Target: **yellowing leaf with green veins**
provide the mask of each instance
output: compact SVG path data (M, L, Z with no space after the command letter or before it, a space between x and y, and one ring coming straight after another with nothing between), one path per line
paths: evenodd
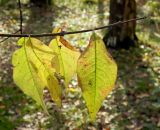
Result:
M33 98L34 99L39 96L37 95L34 96L36 97L30 96L35 92L31 90L34 89L36 86L41 92L41 98L43 95L43 91L44 87L47 87L49 90L54 101L60 106L61 102L61 89L58 84L58 80L54 77L54 73L59 70L58 62L57 60L57 64L52 64L51 60L56 59L57 55L47 46L45 45L40 41L38 39L32 38L21 38L18 43L20 45L22 45L22 43L23 39L24 39L24 41L22 48L25 52L25 54L23 54L23 57L27 60L28 68L26 67L23 71L23 76L24 75L28 75L28 72L25 72L24 70L28 70L32 73L33 70L35 72L35 76L30 77L34 84L35 81L35 77L39 77L39 84L42 86L36 85L28 85L27 89L26 86L27 85L23 83L28 81L25 80L25 79L20 81L19 79L15 78L14 79L17 84L25 93ZM18 70L20 66L18 65L14 67L14 71L15 71L17 67L17 71ZM18 74L18 73L14 72L14 77L19 77ZM19 63L21 63L21 59L16 59ZM49 78L50 82L54 82L54 84L50 84L48 80ZM15 61L15 58L13 56L13 61ZM26 88L25 90L22 88ZM17 83L18 81L19 83L19 84ZM32 68L32 71L29 70L31 70ZM30 92L27 92L28 91Z
M77 66L77 61L80 55L81 54L62 37L58 36L50 42L49 47L52 48L53 51L58 54L58 58L60 63L60 75L63 76L64 76L65 80L65 86L67 87L71 79L76 72Z
M110 93L114 86L117 75L117 66L116 64L110 55L107 51L105 46L101 38L94 33L91 37L90 42L87 48L82 54L78 60L78 69L77 69L79 84L82 90L83 96L86 103L86 105L89 111L90 116L92 121L94 121L96 117L96 114L100 108L105 97Z
M13 78L15 83L21 88L23 92L33 98L37 103L41 105L46 112L47 112L47 110L44 103L43 98L43 91L44 85L45 84L41 83L40 77L37 74L37 70L30 64L30 60L28 56L29 51L25 44L22 44L24 45L19 49L14 52L12 59L12 63L14 68L13 69ZM24 38L24 43L25 43L25 39Z
M33 38L29 38L28 42L28 46L32 48L32 53L31 51L30 56L32 61L37 67L39 71L38 73L40 76L45 85L49 90L52 98L59 107L61 106L61 102L62 90L60 85L59 84L58 80L55 76L55 73L59 73L60 69L60 67L58 57L56 53L50 48L42 43L42 42L37 39Z

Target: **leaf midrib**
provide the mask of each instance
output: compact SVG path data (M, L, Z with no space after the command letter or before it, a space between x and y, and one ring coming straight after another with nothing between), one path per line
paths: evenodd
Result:
M97 88L96 88L97 87L97 81L96 82L97 70L96 69L97 68L97 44L96 43L97 40L95 40L95 52L94 53L95 53L95 68L94 68L95 69L95 75L94 75L94 79L95 79L95 90L94 93L95 93L95 96L94 96L94 105L96 104L96 97L97 97L96 91L97 91ZM94 111L95 111L95 106L94 106ZM95 37L95 36L94 36ZM96 38L95 39L96 39Z
M33 80L34 86L36 86L37 91L39 96L40 97L41 97L38 89L34 80L34 77L32 72L31 69L28 59L26 47L26 43L24 38L24 50L26 58L26 61L30 72ZM40 98L40 99L44 106L43 100Z

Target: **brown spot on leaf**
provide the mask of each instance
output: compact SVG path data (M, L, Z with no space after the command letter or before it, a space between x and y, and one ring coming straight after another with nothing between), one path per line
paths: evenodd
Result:
M104 97L110 93L112 91L113 87L111 86L107 86L109 87L105 87L105 89L102 89L101 92L101 96Z
M88 65L89 64L84 64L84 67L87 67Z
M92 82L93 81L89 80L88 85L92 86Z
M61 45L58 46L61 50L62 46Z

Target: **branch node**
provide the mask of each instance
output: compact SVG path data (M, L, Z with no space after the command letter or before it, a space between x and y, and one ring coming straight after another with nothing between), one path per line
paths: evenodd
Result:
M61 31L60 36L63 36L67 33L65 31Z

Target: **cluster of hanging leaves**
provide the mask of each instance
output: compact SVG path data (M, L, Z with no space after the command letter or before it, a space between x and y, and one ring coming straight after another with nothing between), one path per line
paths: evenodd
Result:
M92 121L94 121L96 117L96 114L100 108L103 101L108 94L113 89L117 74L117 66L113 59L107 51L105 46L103 42L100 37L93 33L90 40L89 44L85 51L81 53L72 46L62 37L58 36L52 40L48 46L43 43L39 40L31 37L26 38L22 38L19 40L17 45L21 46L21 48L15 51L12 58L13 70L13 78L16 84L20 87L23 92L33 98L36 102L42 106L44 110L48 113L43 98L43 88L47 87L53 100L57 105L57 106L61 107L61 99L64 86L67 88L74 74L78 74L78 83L81 90ZM60 81L63 77L65 83L61 84ZM58 30L53 32L59 32Z

